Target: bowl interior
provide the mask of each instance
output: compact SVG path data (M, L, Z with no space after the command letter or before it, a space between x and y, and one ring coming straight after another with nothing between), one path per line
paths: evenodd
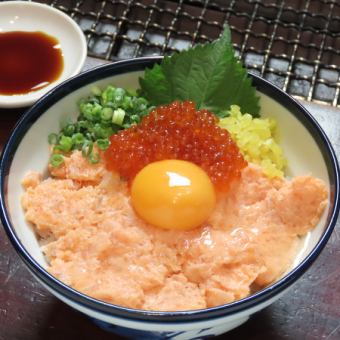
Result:
M62 12L51 7L43 4L18 1L0 3L0 32L17 31L24 31L33 32L40 31L57 38L60 44L64 61L64 67L61 75L56 81L45 87L39 90L25 94L6 96L8 95L0 95L0 106L7 107L18 107L31 104L59 83L76 74L80 71L85 61L87 50L85 38L81 30L74 21Z
M35 121L19 144L13 159L8 177L7 196L7 205L11 221L19 238L26 249L39 264L46 268L47 264L40 249L32 227L25 222L24 214L20 202L20 197L23 191L20 181L29 170L35 170L47 174L47 164L49 156L49 148L47 140L48 134L59 129L60 124L68 118L77 118L77 103L79 99L89 94L93 86L104 87L109 84L134 89L138 87L138 78L142 73L138 71L105 78L84 86L70 93L66 86L63 97L54 104L42 115ZM262 116L272 117L277 120L279 128L279 139L289 163L288 176L295 176L309 173L323 180L329 187L330 181L326 164L323 156L317 143L308 130L297 117L292 114L288 109L263 93L259 92L261 98ZM328 206L316 228L307 235L301 242L301 249L293 266L297 266L312 250L318 242L326 227L330 207Z

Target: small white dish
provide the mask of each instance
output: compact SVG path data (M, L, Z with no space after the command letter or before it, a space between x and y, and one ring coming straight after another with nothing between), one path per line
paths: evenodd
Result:
M39 90L23 94L5 95L0 95L0 107L5 108L11 108L29 106L35 102L46 93L57 85L70 77L79 73L83 66L87 55L87 46L85 37L79 26L68 16L59 10L44 4L22 1L6 1L0 3L0 33L12 31L42 32L54 37L59 41L64 61L64 66L61 75L53 82Z

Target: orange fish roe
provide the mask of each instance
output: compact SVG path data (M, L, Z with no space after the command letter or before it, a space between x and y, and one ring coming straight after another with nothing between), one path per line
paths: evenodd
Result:
M160 106L153 110L148 116L144 117L140 124L121 131L111 136L111 144L105 153L106 164L109 170L118 172L121 176L126 178L130 183L137 173L149 163L166 159L177 159L190 161L202 167L208 174L218 191L227 191L230 182L239 177L242 170L247 164L236 145L226 130L217 126L217 119L215 115L206 110L197 111L193 102L175 102L167 106Z

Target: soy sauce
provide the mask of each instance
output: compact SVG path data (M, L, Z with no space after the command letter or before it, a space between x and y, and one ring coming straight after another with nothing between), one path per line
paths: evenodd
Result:
M58 40L54 37L41 32L33 32L14 31L0 33L0 95L7 95L24 94L33 91L39 90L59 78L63 70L64 65L62 53Z

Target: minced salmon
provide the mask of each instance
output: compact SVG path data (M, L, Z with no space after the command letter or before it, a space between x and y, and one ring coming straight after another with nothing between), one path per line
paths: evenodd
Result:
M297 177L291 180L267 178L258 166L250 164L243 170L240 180L231 187L227 197L221 197L213 214L203 226L190 231L167 231L148 225L136 216L131 206L126 183L105 169L103 163L93 166L84 161L79 152L74 152L66 161L60 170L50 169L52 177L42 180L38 173L30 172L22 183L26 189L22 199L27 221L32 223L42 243L42 248L48 260L50 273L74 288L94 298L118 305L140 309L164 311L192 310L220 305L240 299L276 280L289 269L298 251L301 237L316 225L327 203L327 189L323 182L309 175Z

